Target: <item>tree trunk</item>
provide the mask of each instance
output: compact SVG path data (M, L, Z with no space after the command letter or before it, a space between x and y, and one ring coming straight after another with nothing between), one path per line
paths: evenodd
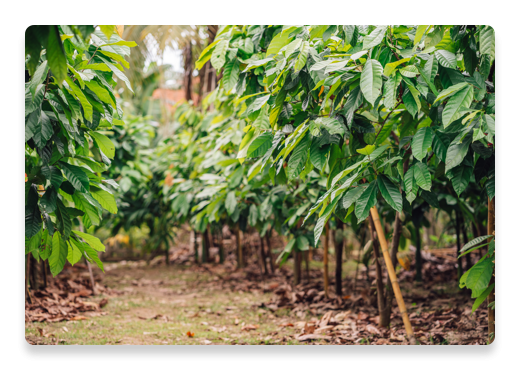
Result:
M295 249L293 249L293 253L294 265L293 269L294 271L294 286L300 284L301 280L301 253Z
M47 270L46 261L42 259L41 260L41 271L43 284L43 288L46 288L48 285Z
M184 61L184 78L183 85L185 94L185 98L188 103L192 98L192 76L193 72L192 67L192 46L190 40L183 49Z
M210 246L209 235L209 225L208 225L203 234L202 253L202 263L208 263L209 261L209 250Z
M393 264L392 263L390 254L389 254L387 242L382 227L377 209L375 206L370 209L371 217L374 223L383 254L390 282L392 283L393 290L400 310L408 338L411 344L415 344L414 331L408 316L406 307L399 285Z
M219 249L219 263L222 264L224 263L225 258L224 239L221 230L218 231Z
M270 245L270 240L269 233L266 233L265 237L265 241L267 246L267 252L270 264L271 272L273 275L275 272L275 266L276 268L275 262L273 258L271 244Z
M26 266L25 285L25 297L27 301L28 297L31 304L32 304L32 299L30 296L29 289L29 285L30 265L31 260L30 259L30 253L27 254L26 262Z
M236 244L236 248L237 252L236 251L237 259L237 266L238 268L242 268L244 267L243 258L243 250L241 240L241 234L238 222L235 227Z
M462 231L464 245L465 243L466 245L469 241L467 232L466 227L466 225L463 221L462 226ZM466 261L466 271L470 269L471 267L471 253L467 253L465 257Z
M379 316L379 326L384 327L389 326L389 320L391 311L391 307L387 307L386 302L386 294L384 285L383 281L383 277L381 265L381 258L379 247L380 249L378 238L374 221L371 215L369 215L369 221L371 236L373 243L373 249L376 271L376 279L377 297Z
M420 282L422 282L422 265L421 244L421 238L420 227L416 226L415 230L416 232L416 253L415 257L416 263L416 270L415 281Z
M488 199L488 222L487 229L488 235L495 235L495 198L491 199ZM489 344L493 343L495 336L495 311L492 307L488 307L488 332ZM488 306L495 301L495 290L493 289L487 298L487 302ZM495 272L494 270L490 284L495 283ZM493 239L489 237L488 242Z
M324 289L325 295L328 299L329 278L328 273L328 254L330 230L329 229L329 222L328 220L325 226L325 241L324 248L323 261Z
M458 211L455 211L456 229L456 247L457 251L456 253L457 257L459 256L461 247L460 232L460 216ZM463 275L462 264L462 260L459 258L457 258L457 271L458 279L459 281L462 275Z
M265 251L264 247L264 243L263 239L258 232L258 236L260 240L260 244L259 249L260 247L260 252L261 266L262 266L265 273L267 275L269 274L267 264L267 260Z
M335 251L335 257L336 261L335 272L335 289L336 293L340 298L342 295L342 278L343 256L344 242L343 238L339 242L336 236L334 241ZM338 220L338 228L336 232L339 230L343 231L343 222Z
M199 254L197 238L197 233L194 229L192 232L194 240L193 238L194 259L196 264L197 264L200 262L199 258Z
M29 253L30 258L31 260L30 279L31 289L34 291L38 289L37 274L37 261L32 255L32 253Z

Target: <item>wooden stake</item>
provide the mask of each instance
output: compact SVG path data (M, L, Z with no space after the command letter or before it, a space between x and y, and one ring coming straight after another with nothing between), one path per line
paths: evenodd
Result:
M377 209L374 205L370 210L373 222L374 222L380 245L382 249L384 259L393 289L404 324L410 344L415 344L414 332L407 313L406 307L400 288L388 248L387 242L384 233Z
M329 237L329 223L328 220L325 226L325 234L324 255L323 259L324 267L324 272L323 270L324 278L324 289L325 295L328 299L329 276L328 275L328 259Z
M495 198L491 199L488 198L488 222L487 227L488 235L495 235ZM488 306L488 332L489 344L493 343L495 336L495 310ZM487 303L488 305L494 301L495 301L495 293L494 288L487 298ZM493 276L490 284L494 282L494 271ZM493 238L488 238L489 243Z

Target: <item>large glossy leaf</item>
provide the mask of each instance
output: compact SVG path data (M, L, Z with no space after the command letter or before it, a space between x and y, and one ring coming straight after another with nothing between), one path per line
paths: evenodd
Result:
M89 234L84 233L79 231L73 230L73 233L80 237L95 250L98 251L104 252L105 251L105 247L98 238L95 237Z
M309 43L308 41L304 41L301 46L300 48L300 52L297 58L295 63L294 70L297 71L301 70L306 64L309 51Z
M430 191L432 184L431 175L428 169L427 165L421 162L417 162L413 167L414 167L414 177L419 187L425 190Z
M446 169L445 167L446 172L457 166L462 163L468 151L470 145L472 141L472 136L468 134L463 140L461 144L456 140L453 141L448 148L446 156Z
M384 86L384 104L387 109L393 109L397 103L396 94L396 90L402 80L402 76L398 73L393 74L386 82Z
M266 52L266 57L273 55L278 53L282 47L289 43L290 38L289 37L290 33L288 32L280 32L274 37L273 38Z
M358 199L355 206L355 214L357 218L359 223L363 221L368 217L371 207L375 206L377 202L377 182L373 180L372 184L371 182Z
M470 269L466 279L466 287L472 290L472 298L476 298L479 296L487 289L493 273L494 265L491 258L485 258Z
M413 156L420 161L426 156L428 152L428 148L432 147L433 138L434 134L432 129L429 127L423 127L417 131L413 138L411 146Z
M34 133L33 139L38 147L43 148L47 142L53 134L53 127L50 119L45 112L42 111L39 118L39 121L35 128Z
M463 247L460 251L460 253L462 253L477 245L483 242L488 240L486 239L493 237L493 235L483 235L485 236L480 236L473 239L464 245Z
M379 61L372 59L366 62L363 69L361 76L360 88L364 96L370 104L374 104L379 95L381 91L382 83L382 77L383 69Z
M47 60L52 73L57 82L61 87L61 85L67 76L67 60L64 48L61 39L59 32L58 26L52 25L49 29L46 51Z
M260 135L255 139L253 141L247 150L247 158L255 158L263 155L271 148L273 140L273 135L269 132L265 132Z
M366 50L370 49L380 44L383 39L388 28L388 26L384 25L382 26L377 26L369 35L365 36L364 40L363 41L363 49Z
M238 80L240 70L239 68L240 64L239 60L235 58L234 60L226 64L224 67L222 82L224 89L227 92L231 91L235 86Z
M449 126L452 122L456 120L462 116L462 110L469 108L473 100L474 90L472 86L466 86L460 90L455 93L450 99L443 110L442 117L443 124L445 128Z
M457 67L457 59L455 54L447 50L436 50L434 54L440 65L446 68L456 69Z
M300 173L303 169L307 160L308 153L308 149L310 145L311 141L310 136L307 132L294 149L288 162L287 172L289 179L296 178Z
M319 244L319 241L326 223L330 217L340 197L336 197L330 204L329 203L321 215L316 223L314 230L314 244L316 248Z
M314 140L310 147L310 158L311 162L317 170L321 172L324 166L327 161L327 155L331 148L327 145L321 147L317 140Z
M398 187L385 175L382 174L377 177L377 183L380 191L382 195L385 200L392 208L398 212L401 212L403 203L402 196L400 192Z
M485 26L480 32L479 38L480 52L482 54L486 54L490 55L492 59L495 59L495 34L494 29L490 26Z
M115 154L115 147L111 140L106 136L98 132L96 132L90 131L89 133L96 143L99 148L108 158L113 159Z
M81 167L80 167L63 162L60 161L59 164L64 174L68 180L74 187L77 190L81 192L88 192L90 188L89 180L87 174L83 171Z
M68 246L65 240L61 236L59 232L55 232L52 238L52 250L48 260L49 260L49 265L52 275L55 276L60 273L63 269L66 262L68 251Z
M406 197L410 204L415 199L417 195L418 187L414 174L415 170L415 166L411 166L405 174L404 177L404 182L406 194Z
M469 85L467 82L463 82L456 84L449 87L441 91L437 97L434 102L435 103L439 101L442 101L447 97L451 95L465 87Z
M235 192L233 191L228 192L225 202L225 207L229 215L233 214L234 210L235 211L237 203L236 198Z
M114 195L110 194L109 192L99 188L95 187L91 187L91 194L93 198L97 200L104 209L111 213L117 214L118 210Z
M464 165L460 165L446 172L446 176L450 179L453 187L458 196L460 197L461 193L465 190L469 183L471 176L473 172L473 167Z

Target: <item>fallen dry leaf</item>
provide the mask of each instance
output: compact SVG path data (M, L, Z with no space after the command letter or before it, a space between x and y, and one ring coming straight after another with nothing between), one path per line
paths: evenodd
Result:
M191 338L192 337L194 337L195 333L194 333L190 331L189 330L186 334L187 336Z
M376 327L370 324L369 323L366 327L366 330L371 333L373 334L377 334L380 335L381 333Z
M255 330L259 328L259 325L257 325L249 324L244 326L240 329L243 331L248 331Z

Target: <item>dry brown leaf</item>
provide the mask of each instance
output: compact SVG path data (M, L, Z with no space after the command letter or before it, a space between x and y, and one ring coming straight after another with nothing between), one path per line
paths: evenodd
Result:
M243 326L241 329L241 331L248 331L255 330L259 328L259 325L248 324L248 325Z
M189 330L186 334L187 336L191 338L192 337L194 337L195 333L194 333L190 331Z
M374 326L370 324L369 323L366 327L366 330L371 333L374 334L382 335L381 334L381 332Z

